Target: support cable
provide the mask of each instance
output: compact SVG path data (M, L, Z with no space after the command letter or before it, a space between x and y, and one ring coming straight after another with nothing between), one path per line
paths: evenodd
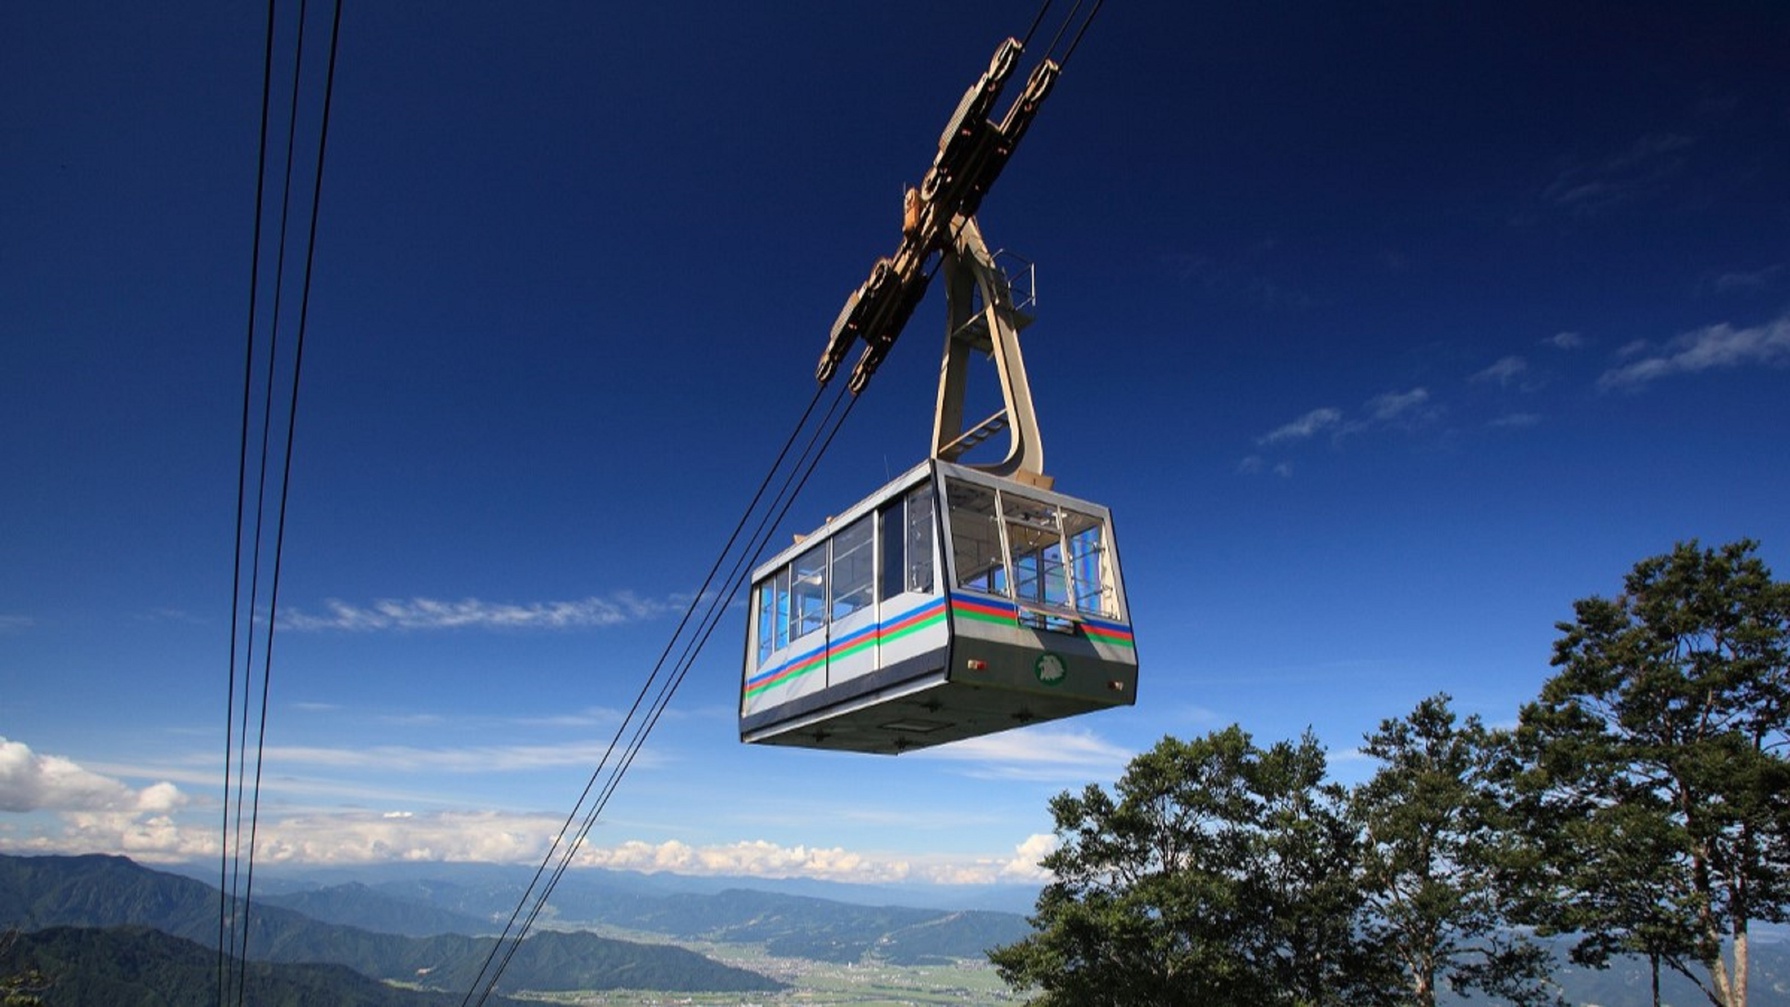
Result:
M267 515L268 475L273 427L276 373L280 356L281 317L284 300L286 251L290 224L299 104L304 57L303 27L308 0L300 0L299 15L300 35L296 38L285 146L279 220L277 224L267 367L263 391L254 522L250 564L249 613L243 669L244 682L236 781L234 834L228 846L232 850L231 903L235 907L232 952L239 962L247 963L249 934L249 894L243 890L252 869L252 848L248 852L249 867L245 870L244 819L250 791L247 779L250 711L256 705L252 681L257 646L255 614L261 611L262 548L266 538L264 525ZM261 721L265 719L267 694L265 681L259 699ZM241 999L246 968L239 973L237 1000ZM260 749L257 745L256 760L259 774Z
M1077 0L1059 26L1046 51L1045 58L1049 58L1056 50L1059 43L1081 7L1082 0Z
M264 213L265 181L271 98L275 13L275 0L269 0L264 45L262 100L251 247L244 378L243 383L232 587L227 686L226 733L223 769L223 805L220 835L228 836L231 814L231 771L235 733L237 631L241 622L242 554L254 364L255 334L259 287L261 224ZM222 1004L227 986L226 967L235 940L234 931L226 926L232 919L229 844L220 842L220 872L216 982L218 1003Z
M683 636L698 608L705 599L709 600L711 612L724 608L736 587L732 584L733 574L729 574L729 586L718 594L711 594L710 589L717 575L740 539L740 535L752 518L789 456L790 450L800 438L824 393L824 388L818 388L783 445L695 594L638 693L634 701L587 782L578 800L561 829L554 839L547 854L521 898L516 909L489 953L473 985L462 1002L463 1006L473 1002L474 995L478 994L477 1002L482 1004L494 987L515 951L545 904L547 898L570 863L584 837L594 823L596 815L613 791L622 770L618 761L612 768L611 760L631 724L636 725L636 733L624 749L637 751L638 744L645 740L638 727L646 720L636 721L636 716L647 699L679 640ZM603 787L594 810L586 814L583 824L575 832L571 830L606 768L611 774L610 782ZM762 538L768 534L764 529L765 519L761 517L759 524L748 537L748 545L741 555L754 555L762 546ZM794 465L798 468L806 464L810 470L818 460L818 456L809 461L807 457L816 439L811 437L808 446L798 455ZM795 477L793 472L784 477L784 482L773 496L772 509L776 509ZM537 895L535 889L543 885L542 880L557 854L559 862ZM659 696L668 699L669 691L675 691L675 686L661 685ZM821 421L823 428L830 420L832 409L828 409L827 417ZM523 919L524 910L533 898L533 906ZM508 950L498 962L498 956L507 942ZM648 707L649 711L662 700L657 698ZM782 510L786 512L789 502L782 502ZM479 993L479 986L482 981L485 987L483 993ZM706 614L698 623L699 631L703 620L708 619ZM683 663L685 658L681 657L674 667ZM684 654L691 654L687 646ZM561 852L562 843L566 848ZM681 681L681 673L676 678ZM487 973L491 974L486 982Z
M237 744L236 778L225 805L234 804L234 827L222 844L230 859L231 940L229 954L239 963L246 962L248 938L247 913L242 888L244 878L243 843L250 712L256 702L253 690L253 671L256 648L256 618L259 613L268 474L276 371L280 353L280 318L284 292L285 252L288 241L298 100L303 59L302 31L297 44L292 76L281 193L281 207L275 234L272 304L269 319L268 353L262 400L253 526L249 563L248 620L243 657L243 700ZM245 977L238 972L238 999ZM263 691L260 701L264 707L266 695ZM263 159L268 154L264 140ZM225 1001L230 999L226 983ZM259 320L251 317L251 327Z
M812 414L822 392L817 390L705 577L583 789L500 936L495 940L461 1007L481 1007L494 992L502 976L671 701L775 532L857 402L858 395L839 391L743 547L735 553L734 546ZM685 645L642 716L640 710L681 637ZM1097 0L1076 32L1063 59L1073 53L1104 0ZM1053 52L1081 9L1078 2L1058 29L1049 49ZM720 590L711 595L708 590L731 553L735 558ZM1052 0L1045 0L1026 36L1027 43L1043 18ZM688 637L684 636L691 619L706 597L709 603ZM615 764L610 765L618 744L632 725L633 731ZM590 795L607 768L609 773L593 801ZM942 265L942 255L927 272L928 280ZM575 821L578 829L567 840L567 831Z
M265 611L262 604L263 545L266 541L276 397L276 377L283 365L280 333L292 215L299 118L302 103L308 11L306 0L300 0L296 23L280 212L275 230L271 305L264 323L260 308L270 142L275 42L279 21L277 0L269 0L264 55L263 94L256 181L233 571L220 880L219 928L216 1003L242 1003L246 997L254 859L272 676L274 628L295 442L299 390L314 265L328 129L341 21L341 3L337 0L331 24L307 229L305 235L289 389L285 394L285 427L272 522L274 527ZM257 366L265 365L258 455L251 459L252 407ZM250 711L259 702L252 783L247 779ZM253 691L257 622L267 622L260 650L261 686L258 698ZM250 461L257 467L252 530L247 516ZM240 728L238 732L237 662L240 644L242 663ZM257 331L265 324L269 334L264 356L258 347ZM244 565L248 566L246 608L244 612Z
M1060 70L1064 68L1075 51L1091 23L1102 7L1104 0L1096 0L1092 8L1073 38L1068 48L1064 53L1058 64Z
M1025 51L1047 12L1053 0L1043 0L1041 5L1026 33L1021 40L1021 52Z
M295 343L279 499L276 516L272 571L269 592L259 727L257 736L254 783L252 791L246 877L243 888L244 962L248 961L247 944L249 910L252 903L255 845L258 832L258 817L273 663L273 648L293 460L303 360L305 348L328 135L342 11L341 0L334 4L312 189L310 211L299 300L298 327ZM241 992L237 1003L243 1003Z

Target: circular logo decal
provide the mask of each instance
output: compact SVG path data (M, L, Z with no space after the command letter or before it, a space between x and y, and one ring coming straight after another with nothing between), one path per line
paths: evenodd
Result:
M1060 656L1050 652L1044 652L1035 661L1034 669L1037 680L1043 684L1053 686L1061 683L1067 677L1067 667L1065 662Z

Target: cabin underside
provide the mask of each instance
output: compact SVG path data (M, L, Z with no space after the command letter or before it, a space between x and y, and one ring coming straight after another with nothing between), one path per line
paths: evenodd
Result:
M892 681L890 676L874 676L813 695L797 709L773 709L742 722L743 742L880 754L897 754L1136 702L1136 663L1102 659L1082 640L1064 640L1060 649L1023 648L981 639L959 637L945 662Z

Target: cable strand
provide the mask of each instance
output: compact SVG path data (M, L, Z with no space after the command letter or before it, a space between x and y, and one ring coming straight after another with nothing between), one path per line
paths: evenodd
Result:
M832 441L857 400L842 390L837 392L825 418L811 436L795 466L801 473L791 472L735 562L723 591L710 597L709 608L698 624L698 636L687 644L683 655L651 704L644 720L637 724L619 763L615 766L522 925L481 991L475 1003L484 1005L537 918L669 704L744 579ZM775 465L736 527L736 533L749 519L765 487L775 477ZM725 549L711 569L711 576L727 560ZM804 424L799 422L785 448L798 437ZM846 403L844 411L833 417L842 399ZM675 634L666 650L674 649L677 641Z
M233 759L238 631L241 622L243 539L247 493L248 448L250 443L257 307L259 288L261 229L264 212L267 142L270 120L275 12L275 0L269 0L264 43L262 96L251 241L245 353L232 574L225 744L222 785L224 796L220 834L227 838L231 817L231 768ZM226 922L234 920L230 900L231 862L227 843L220 843L220 873L216 985L217 1001L221 1006L228 986L226 969L235 940L233 928L227 930Z
M597 784L621 740L645 701L667 660L714 579L763 496L772 483L821 399L823 390L818 387L780 450L679 621L587 782L578 799L524 892L499 938L493 945L471 988L461 1002L463 1007L470 1003L486 973L495 968L483 993L488 996L539 911L558 876L564 872L564 862L555 872L519 930L517 922L560 847L571 831L592 790ZM515 930L513 942L500 964L496 959Z

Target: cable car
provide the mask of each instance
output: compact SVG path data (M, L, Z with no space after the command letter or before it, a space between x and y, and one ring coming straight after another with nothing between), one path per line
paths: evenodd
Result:
M838 317L815 374L825 385L854 341L866 344L847 387L860 394L926 291L934 258L947 286L947 324L930 457L753 571L740 700L742 742L891 754L1135 703L1138 664L1111 515L1103 506L1056 492L1048 475L1017 334L1032 321L1034 278L1029 262L1010 270L982 237L974 213L1061 69L1044 58L999 124L985 118L1023 46L1009 38L957 107L922 186L905 194L902 240L893 257L880 259ZM965 424L966 390L976 358L992 360L1002 403L992 416ZM965 457L998 446L1004 434L1007 451L997 459L974 464Z
M755 573L740 712L743 741L890 754L1134 702L1137 662L1109 513L1101 506L934 458L916 467L760 567Z

